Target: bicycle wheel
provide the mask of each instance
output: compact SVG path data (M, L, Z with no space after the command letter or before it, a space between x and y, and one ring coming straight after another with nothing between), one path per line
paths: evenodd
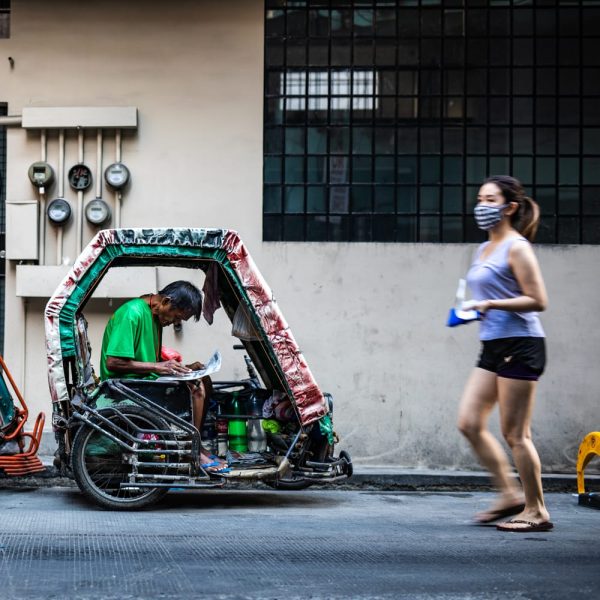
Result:
M131 489L122 489L120 484L128 482L133 468L128 460L132 455L107 436L88 425L83 425L77 433L73 445L72 457L74 477L81 491L94 502L105 508L121 510L135 510L148 507L156 502L167 493L168 488L150 488L142 487ZM100 413L114 423L114 425L135 436L141 434L136 434L136 428L143 429L168 430L169 426L163 419L135 405L126 405L118 407L123 416L110 409L100 409ZM161 454L161 440L167 439L166 434L142 434L151 435L150 439L154 442L157 453L149 455L141 454L142 460L155 463L168 462L168 455ZM162 469L152 469L153 474L167 473L167 466ZM125 439L123 435L113 432L114 436Z

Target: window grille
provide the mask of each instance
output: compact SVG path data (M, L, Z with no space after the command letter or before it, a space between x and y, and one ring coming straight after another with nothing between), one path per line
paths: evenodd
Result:
M479 185L487 175L508 173L518 177L541 206L542 216L537 241L548 243L600 243L600 69L600 2L596 0L265 0L265 78L263 223L265 240L310 241L468 242L483 239L471 216Z
M5 39L10 38L10 0L0 0L0 39Z

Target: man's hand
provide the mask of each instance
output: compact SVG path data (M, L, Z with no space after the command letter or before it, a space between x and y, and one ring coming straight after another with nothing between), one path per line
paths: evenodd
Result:
M176 375L182 375L190 372L190 368L173 359L167 361L156 363L156 368L154 371L158 374L163 376Z
M205 368L205 365L202 363L198 361L197 361L193 363L186 366L190 369L189 370L195 371L200 370Z

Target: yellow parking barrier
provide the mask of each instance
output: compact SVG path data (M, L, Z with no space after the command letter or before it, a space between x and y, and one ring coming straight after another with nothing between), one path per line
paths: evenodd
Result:
M579 499L579 504L600 509L600 494L585 491L584 470L594 455L600 455L600 432L591 432L585 436L579 448L577 466L577 480Z

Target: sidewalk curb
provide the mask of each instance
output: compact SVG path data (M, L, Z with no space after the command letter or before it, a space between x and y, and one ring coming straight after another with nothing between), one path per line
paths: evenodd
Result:
M331 489L344 489L426 491L485 491L493 489L489 475L478 471L424 470L388 467L377 467L357 466L351 479L333 484L315 484L315 487L331 487ZM67 477L61 477L59 471L53 466L46 466L44 471L25 477L9 477L0 473L0 489L62 487L71 488L76 487L75 481ZM542 477L543 487L546 492L577 492L577 474L556 474L544 473ZM600 475L593 474L586 477L586 483L594 489L600 490ZM232 481L227 487L264 487L258 482L238 484Z

